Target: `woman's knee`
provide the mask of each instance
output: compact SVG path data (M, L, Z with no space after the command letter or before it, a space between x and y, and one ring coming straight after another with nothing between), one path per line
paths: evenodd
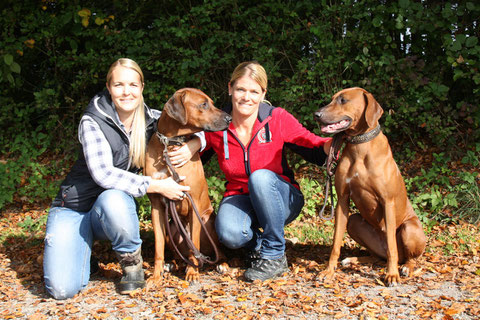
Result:
M216 231L219 241L224 245L230 249L236 249L244 247L248 241L246 235L242 231L240 227L229 223L225 223L220 219L216 219L215 224Z
M136 234L136 232L139 227L136 206L134 198L122 191L116 190L105 190L98 198L94 205L92 212L94 216L92 219L93 223L101 222L103 227L115 232Z
M248 183L249 185L249 190L257 188L260 190L275 183L278 179L277 175L272 171L267 169L260 169L255 171L250 175Z
M123 191L112 189L108 189L110 190L106 190L99 195L94 205L100 207L103 212L107 213L112 213L126 211L135 210L135 202L133 198L129 195Z
M59 275L59 278L52 275L44 274L45 287L46 291L50 295L55 299L59 300L63 300L71 298L75 296L82 288L82 286L71 278L67 279L64 275Z

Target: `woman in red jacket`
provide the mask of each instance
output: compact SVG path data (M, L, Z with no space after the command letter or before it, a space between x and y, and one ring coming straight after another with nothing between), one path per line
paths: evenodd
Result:
M307 130L286 110L272 106L264 101L267 89L267 76L263 67L256 62L244 62L237 66L233 73L228 86L231 104L226 111L231 113L233 121L227 130L218 132L206 132L207 149L212 148L217 155L220 167L227 179L226 191L219 207L216 222L216 230L221 242L231 249L244 248L248 249L249 266L244 275L247 281L264 280L278 276L288 271L285 249L284 226L294 220L300 213L304 203L304 198L285 157L286 148L291 149L309 161L323 165L326 158L326 145L331 139L319 137Z

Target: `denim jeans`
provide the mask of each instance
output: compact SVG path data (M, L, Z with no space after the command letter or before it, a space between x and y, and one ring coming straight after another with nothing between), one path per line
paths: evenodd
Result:
M86 212L79 212L63 207L52 207L49 212L46 229L44 257L43 265L46 291L56 299L64 299L71 298L88 284L90 273L90 262L93 240L110 240L114 250L120 253L133 252L139 248L141 243L138 218L134 198L122 191L116 190L107 190L100 194L90 211Z
M304 203L304 196L299 190L272 171L265 169L260 169L250 175L248 183L249 195L235 195L224 198L220 204L215 223L219 239L227 248L235 249L244 247L248 250L260 250L261 257L267 259L275 259L281 257L285 251L284 226L294 220L300 213Z

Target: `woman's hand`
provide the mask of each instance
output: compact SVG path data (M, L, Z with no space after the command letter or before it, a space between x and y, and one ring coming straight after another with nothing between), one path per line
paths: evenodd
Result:
M158 193L171 200L183 200L184 196L184 192L190 191L190 187L188 186L181 185L174 181L172 177L169 177L165 179L152 179L150 184L146 192L153 193ZM180 176L180 181L183 181L185 178L185 176Z
M194 154L200 150L201 146L200 138L195 137L189 141L182 146L175 146L172 150L167 153L173 166L179 168L186 164L192 158Z

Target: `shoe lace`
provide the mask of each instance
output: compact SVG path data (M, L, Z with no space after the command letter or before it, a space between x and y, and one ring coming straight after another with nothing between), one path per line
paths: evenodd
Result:
M139 260L138 254L130 253L123 253L122 256L120 263L125 266L130 266L137 265L139 262L140 264L140 258Z

